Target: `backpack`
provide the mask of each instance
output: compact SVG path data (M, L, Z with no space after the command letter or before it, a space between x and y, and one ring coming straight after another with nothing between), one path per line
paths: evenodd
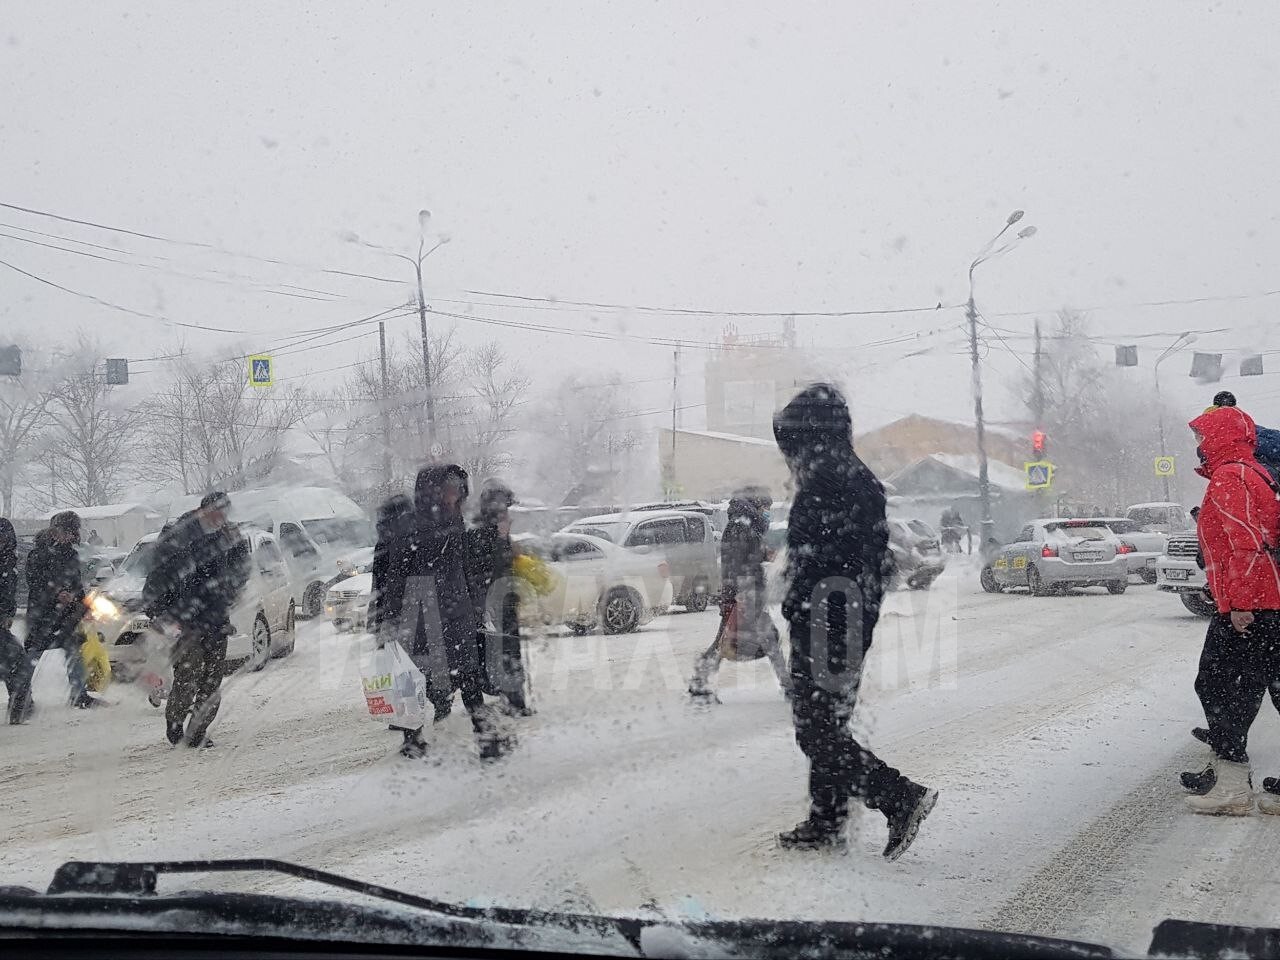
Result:
M1280 482L1280 430L1262 427L1256 427L1256 436L1255 458L1271 475L1273 481Z

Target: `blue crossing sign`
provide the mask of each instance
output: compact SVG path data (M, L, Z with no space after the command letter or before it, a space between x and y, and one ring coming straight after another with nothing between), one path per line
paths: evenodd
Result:
M248 358L249 364L249 382L252 387L270 387L274 383L272 358L268 355L253 355Z
M1047 461L1024 462L1025 478L1025 486L1027 490L1037 490L1048 489L1052 484L1054 465Z

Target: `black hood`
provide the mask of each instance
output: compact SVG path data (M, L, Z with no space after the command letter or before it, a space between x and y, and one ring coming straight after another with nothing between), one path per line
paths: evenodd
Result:
M729 522L740 521L747 523L763 532L766 527L765 514L771 507L772 499L768 490L762 487L747 487L734 492L730 497L727 508L727 517Z
M463 502L469 496L468 473L458 464L438 464L423 467L417 475L414 494L414 505L420 516L435 522L445 521L451 523L456 520L461 522L461 503L456 517L444 517L441 493L447 481L452 477L460 483Z
M815 383L798 393L774 418L774 435L780 449L787 459L803 463L813 457L852 450L852 422L847 402L838 388L828 383Z

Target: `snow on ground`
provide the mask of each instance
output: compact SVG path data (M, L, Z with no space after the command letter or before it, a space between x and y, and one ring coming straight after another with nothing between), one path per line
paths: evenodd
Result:
M398 736L366 718L357 677L363 637L336 635L326 623L303 624L293 656L228 679L212 751L169 748L160 713L134 688L114 687L109 708L83 714L57 705L61 680L46 662L37 677L38 719L26 727L0 726L0 788L5 814L0 853L0 882L43 886L62 860L272 856L446 899L625 912L652 906L674 915L801 917L944 923L1088 938L1131 950L1144 950L1153 924L1164 917L1272 923L1277 881L1269 874L1280 847L1280 819L1207 820L1185 813L1175 773L1203 761L1187 731L1200 719L1191 683L1204 628L1172 597L1138 585L1121 597L1092 591L1065 598L978 593L973 571L960 566L926 593L893 594L872 652L857 721L876 752L914 778L941 788L941 801L910 853L895 865L880 859L885 825L877 813L858 817L847 855L783 854L771 838L805 815L805 762L794 743L789 711L765 662L725 666L719 679L722 704L697 710L682 695L693 661L715 632L715 614L672 613L630 637L547 636L530 641L537 717L517 722L519 750L499 765L480 766L463 709L433 731L432 759L412 763L397 756ZM1280 728L1269 708L1254 730L1255 779L1280 772ZM270 876L203 880L257 890L316 890Z

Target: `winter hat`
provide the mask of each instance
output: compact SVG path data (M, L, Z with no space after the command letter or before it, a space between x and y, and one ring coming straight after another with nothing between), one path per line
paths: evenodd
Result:
M496 481L488 481L480 492L478 505L477 518L483 521L494 521L516 503L515 494L505 485Z
M1221 391L1214 396L1213 403L1214 407L1234 407L1238 404L1233 393L1229 391Z
M64 511L56 514L51 518L50 525L51 529L56 529L79 536L81 532L81 518L73 511Z
M202 499L200 503L200 508L204 510L209 510L221 512L227 512L230 508L230 501L228 495L222 491L213 491L206 494Z

